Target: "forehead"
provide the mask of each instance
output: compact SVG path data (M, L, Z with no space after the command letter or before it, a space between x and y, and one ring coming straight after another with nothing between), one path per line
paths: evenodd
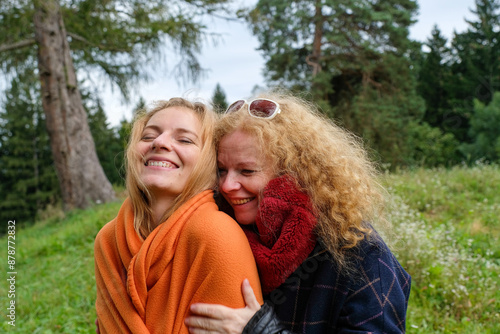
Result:
M264 156L262 148L259 146L258 142L254 136L239 130L238 130L225 136L220 141L218 149L218 158L219 162L225 163L229 162L242 164L249 163L262 163L266 160Z
M175 128L184 128L191 131L195 132L199 132L201 129L201 123L199 118L196 113L192 110L188 108L180 106L172 106L158 111L154 114L151 117L146 124L145 127L153 126Z

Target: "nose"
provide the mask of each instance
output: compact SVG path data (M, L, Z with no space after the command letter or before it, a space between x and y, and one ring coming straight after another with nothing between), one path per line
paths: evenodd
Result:
M219 184L220 190L224 193L229 193L233 191L237 190L241 188L241 185L236 174L234 172L228 171L225 175L221 176L219 180Z
M172 142L170 138L165 134L160 134L162 135L157 136L152 142L151 146L152 150L163 149L165 149L169 151L172 149Z

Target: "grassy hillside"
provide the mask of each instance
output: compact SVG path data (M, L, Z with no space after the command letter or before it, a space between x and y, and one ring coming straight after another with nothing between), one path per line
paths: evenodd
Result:
M95 333L95 312L94 307L95 297L93 243L95 236L101 227L115 216L121 204L117 202L98 206L84 211L76 211L67 215L65 219L50 219L25 229L16 231L16 317L15 328L8 324L9 319L2 314L2 322L0 326L0 332L11 331L18 333ZM1 283L0 288L0 309L7 315L6 307L10 304L7 284ZM1 249L6 253L7 241L3 236Z
M394 248L401 263L412 276L412 289L409 306L407 328L407 333L500 333L500 246L499 242L500 230L500 167L480 165L471 168L465 168L422 170L386 175L385 184L390 192L394 194L394 202L389 213L393 224Z
M418 170L386 175L383 182L395 198L387 211L393 224L389 237L401 263L413 277L413 282L407 321L407 333L500 333L500 241L500 167L479 165L473 168ZM115 216L121 203L110 203L82 211L71 212L64 219L52 218L25 229L16 231L15 237L16 303L16 328L9 325L7 315L10 301L9 294L7 254L7 236L2 237L1 243L4 254L5 267L0 292L0 308L3 312L0 332L11 331L19 333L94 333L95 313L94 309L95 291L93 272L93 240L100 227Z

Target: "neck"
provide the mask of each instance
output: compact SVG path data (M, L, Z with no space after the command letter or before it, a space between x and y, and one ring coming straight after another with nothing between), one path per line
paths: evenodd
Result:
M154 198L151 204L152 212L153 213L154 225L155 227L162 223L162 218L165 212L171 208L173 206L174 202L174 198L168 197L163 197L161 198Z

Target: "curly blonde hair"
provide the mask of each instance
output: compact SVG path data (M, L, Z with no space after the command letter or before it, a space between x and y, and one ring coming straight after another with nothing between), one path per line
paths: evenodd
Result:
M217 124L214 137L216 148L224 136L239 130L255 137L264 157L272 161L272 167L276 177L286 174L293 176L301 189L309 195L318 216L318 221L315 232L325 246L332 255L340 268L346 270L350 268L347 252L357 246L359 242L372 233L371 225L365 222L372 220L383 202L382 189L376 181L377 175L376 167L370 160L359 139L327 118L312 104L300 98L283 91L272 91L260 94L253 98L264 98L273 100L279 104L281 111L274 119L260 119L250 116L246 105L239 111L224 115Z
M174 205L164 213L161 221L165 221L173 212L189 199L204 190L215 189L217 178L216 154L213 139L214 128L217 117L214 111L201 102L192 102L182 98L173 98L167 101L156 101L151 110L141 110L135 117L125 155L126 177L126 186L134 211L134 227L138 234L144 238L148 236L155 227L151 206L151 194L147 188L141 181L139 177L140 168L144 157L134 148L140 140L144 129L148 122L155 113L171 107L183 107L193 111L200 121L202 131L200 137L202 146L199 158L182 192L174 201Z

